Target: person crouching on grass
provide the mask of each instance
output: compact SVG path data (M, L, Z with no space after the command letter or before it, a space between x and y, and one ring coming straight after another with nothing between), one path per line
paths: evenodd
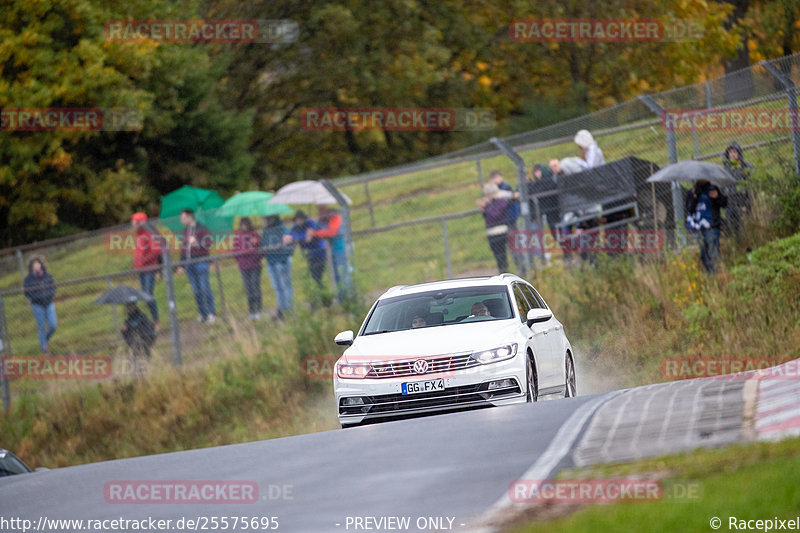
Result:
M134 356L138 358L143 357L149 361L151 355L150 348L154 343L156 338L156 334L153 322L140 310L135 302L130 302L126 304L127 316L122 328L123 338L132 351Z

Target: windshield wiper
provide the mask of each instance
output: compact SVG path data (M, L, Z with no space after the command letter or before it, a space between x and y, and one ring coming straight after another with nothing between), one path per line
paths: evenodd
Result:
M378 331L365 333L365 335L383 334L384 333L394 332L396 330L382 330Z

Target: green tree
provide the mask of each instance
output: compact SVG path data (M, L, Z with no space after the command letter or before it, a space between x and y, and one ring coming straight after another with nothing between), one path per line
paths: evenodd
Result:
M103 26L111 20L192 18L197 9L190 3L173 3L166 0L141 0L125 3L109 1L45 0L33 3L15 0L3 6L0 28L0 108L133 108L145 117L141 131L102 131L82 130L20 131L6 126L0 132L0 242L6 245L124 221L134 209L156 206L159 194L188 183L229 191L247 182L252 161L247 152L252 116L245 111L225 110L219 102L216 90L217 78L226 66L213 59L210 45L178 43L132 42L107 42Z

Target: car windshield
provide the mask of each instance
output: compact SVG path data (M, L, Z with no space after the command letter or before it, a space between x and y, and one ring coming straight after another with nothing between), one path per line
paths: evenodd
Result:
M0 452L0 477L26 473L31 471L24 464L14 456L5 452Z
M384 333L414 329L477 322L508 319L513 317L506 286L483 286L446 289L387 298L379 301L369 317L364 330L364 335Z

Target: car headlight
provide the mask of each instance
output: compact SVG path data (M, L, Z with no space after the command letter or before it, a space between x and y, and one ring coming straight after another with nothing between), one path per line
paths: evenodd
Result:
M339 378L346 379L363 379L371 371L372 367L370 363L354 363L356 364L339 363L337 366L337 374Z
M493 363L509 359L515 356L517 351L517 343L511 344L496 348L473 353L471 357L475 360L482 364Z

